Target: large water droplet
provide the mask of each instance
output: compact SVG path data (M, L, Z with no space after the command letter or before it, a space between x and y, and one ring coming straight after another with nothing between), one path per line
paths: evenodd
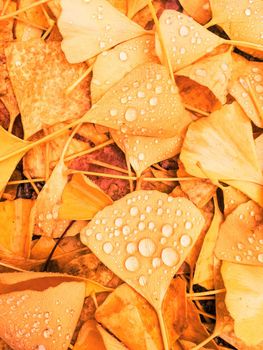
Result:
M162 231L163 236L168 237L170 237L173 233L173 227L169 224L165 224L164 226L163 224Z
M128 271L133 272L137 271L139 268L139 263L138 259L134 256L131 256L127 258L125 262L125 266Z
M168 248L163 249L161 256L163 263L167 266L171 267L175 266L178 262L179 261L179 257L176 251L172 248L168 247Z
M187 247L191 245L192 240L190 236L186 235L182 235L180 239L180 243L183 247Z
M103 250L105 254L111 254L113 250L113 245L109 242L105 242L103 245Z
M139 243L139 246L138 246L140 254L145 257L151 257L154 253L156 249L155 243L154 243L152 239L148 238L144 238L146 239L142 239Z

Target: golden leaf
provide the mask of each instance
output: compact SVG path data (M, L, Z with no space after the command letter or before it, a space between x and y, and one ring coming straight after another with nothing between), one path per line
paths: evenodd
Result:
M0 250L7 250L13 255L24 256L22 257L28 258L30 254L31 235L29 228L29 218L31 209L33 204L33 200L17 199L13 201L8 201L0 202L0 229L1 233L0 238Z
M127 0L128 7L128 11L127 15L129 18L133 18L135 14L141 10L148 5L148 0Z
M221 271L225 286L227 291L225 300L227 308L234 320L234 329L236 336L246 343L249 346L254 346L258 345L260 349L263 345L263 325L261 321L263 312L263 297L261 292L263 287L263 267L244 265L223 261Z
M15 350L19 349L23 350L39 348L40 345L47 349L55 348L62 349L64 343L66 348L68 347L80 314L85 295L85 283L82 281L77 281L72 277L59 274L32 273L2 273L0 280L0 295L1 305L0 334L1 338ZM36 324L36 313L38 318ZM29 337L24 335L29 333Z
M259 207L254 201L248 201L248 202L241 204L230 214L227 217L223 224L221 225L215 251L217 258L235 263L263 266L263 248L262 244L263 230L263 208Z
M172 278L178 269L201 232L204 221L202 214L190 201L184 198L173 198L157 191L136 191L115 202L98 213L81 233L81 239L99 258L102 262L121 278L133 287L155 307L160 309L164 296ZM171 218L166 211L175 213L176 217ZM175 247L175 241L181 247L179 252ZM149 269L153 269L152 274L147 273ZM158 244L161 238L163 245ZM111 232L106 234L105 228ZM157 232L153 236L150 232ZM191 222L194 216L196 221ZM161 281L157 286L156 281ZM185 212L190 213L188 217ZM167 273L163 274L165 269Z
M102 327L101 326L97 324L97 328L103 340L105 346L105 350L127 350L127 348L115 338Z
M212 12L213 17L210 24L211 25L217 24L222 27L229 37L233 40L249 42L262 45L262 38L263 24L261 15L263 10L263 5L262 1L255 1L251 2L235 0L210 0L210 4ZM263 58L262 49L260 53L260 51L250 50L249 52L254 55L258 56L259 58Z
M127 1L125 0L108 0L111 5L113 6L118 10L124 14L128 13L127 12Z
M73 350L87 350L91 349L102 350L107 350L107 349L104 344L103 339L97 328L97 324L96 321L91 319L91 320L86 321L82 326L78 334L78 337L74 345Z
M68 180L67 173L66 174L67 169L62 159L61 159L53 171L50 177L41 191L38 196L31 213L31 217L32 227L34 234L46 236L55 238L60 237L65 230L69 224L70 220L62 220L58 219L62 195L63 192Z
M262 172L263 170L263 134L262 134L255 139L256 151L257 155L260 165Z
M185 0L179 0L179 1L183 8L187 13L190 16L196 21L201 24L204 24L208 22L211 17L211 10L209 0L197 0L193 1Z
M190 119L188 112L186 112L182 104L177 88L169 78L169 74L165 67L154 63L148 63L135 68L130 72L98 101L84 117L83 121L92 122L101 125L133 135L147 136L170 137L177 135L177 130L188 124Z
M157 58L154 51L154 39L152 35L144 35L140 37L132 39L126 42L120 44L111 50L105 51L96 58L93 69L93 77L91 83L91 95L93 103L97 102L105 93L108 90L115 84L121 80L125 75L138 65L150 62L157 62Z
M194 276L193 281L194 284L198 284L202 286L207 289L214 289L214 251L219 231L219 228L223 220L223 217L218 206L216 197L215 196L214 205L214 214L212 222L205 236L199 256L196 264Z
M111 132L112 137L116 143L123 151L126 154L127 158L135 171L138 177L141 175L143 171L153 164L157 163L163 160L171 158L180 152L182 144L184 131L178 130L178 135L171 138L161 138L141 136L124 135L120 133L116 132ZM190 124L190 117L189 122Z
M222 187L224 200L224 215L228 215L234 210L241 204L247 202L248 202L249 198L244 194L238 190L230 186L226 186L228 187Z
M234 54L233 57L233 75L231 81L230 80L229 92L237 101L243 109L247 115L253 122L255 124L260 127L263 127L263 84L260 82L263 78L263 63L259 62L251 62L244 59L239 56Z
M47 259L50 254L56 243L57 242L53 239L49 237L42 236L36 241L34 239L33 243L36 242L34 245L31 250L30 257L32 259L40 260L43 259ZM58 246L57 246L53 254L53 258L57 255L63 254L65 252Z
M0 126L0 157L5 155L13 151L17 151L24 146L29 144L29 142L24 141L16 137L2 128ZM16 167L18 163L25 153L26 152L22 152L4 161L0 162L0 196L8 181Z
M45 127L56 123L81 117L90 108L90 100L88 90L89 76L79 85L75 88L73 93L66 95L65 91L72 82L80 77L86 69L86 64L71 65L67 62L61 50L59 42L45 42L41 39L32 41L12 43L6 50L7 62L10 77L18 103L21 114L25 137L27 139L38 131Z
M255 145L252 132L252 125L236 102L231 104L223 106L220 110L213 113L208 117L203 118L191 124L187 132L183 145L180 158L187 172L192 175L202 178L209 177L212 182L220 180L240 190L254 200L263 205L263 179L262 175L256 154Z
M71 180L65 187L62 194L62 202L59 208L59 218L66 220L91 220L95 214L106 206L112 204L111 198L107 195L97 186L90 180L82 174L74 174Z
M58 25L59 29L64 39L62 43L62 49L65 53L67 60L71 63L77 63L85 61L108 49L113 47L120 43L141 35L145 34L144 29L130 20L115 8L107 0L99 0L86 2L82 0L75 0L74 3L70 0L61 0L62 12L59 18Z
M224 40L210 32L190 17L174 10L165 10L160 17L160 26L166 48L172 64L173 71L177 71L182 68L190 64L210 52L216 47L224 43ZM165 58L163 55L158 37L156 35L156 52L161 61L164 62Z
M230 51L226 52L218 55L206 57L187 67L180 70L176 72L176 75L185 76L195 81L201 85L208 87L222 104L226 104L226 97L228 93L228 87L229 81L231 77L232 67L232 56Z

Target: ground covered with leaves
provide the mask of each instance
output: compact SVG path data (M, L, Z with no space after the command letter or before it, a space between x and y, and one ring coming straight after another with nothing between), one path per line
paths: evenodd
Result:
M263 1L256 0L19 0L0 0L0 350L183 350L214 349L263 350L263 124Z

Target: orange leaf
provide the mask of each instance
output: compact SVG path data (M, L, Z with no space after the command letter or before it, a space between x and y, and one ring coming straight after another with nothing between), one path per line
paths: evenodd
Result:
M107 195L97 186L90 180L85 176L81 174L74 174L71 180L65 187L62 194L62 202L59 208L59 218L66 220L91 220L94 216L98 212L106 206L112 204L111 198Z
M196 21L201 24L204 24L208 22L211 17L211 10L209 0L197 0L193 1L185 0L179 0L183 8L187 13L190 16Z

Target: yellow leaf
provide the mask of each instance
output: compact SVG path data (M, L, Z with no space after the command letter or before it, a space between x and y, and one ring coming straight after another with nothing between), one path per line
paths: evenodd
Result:
M67 62L60 47L60 42L46 42L40 39L39 40L11 43L6 50L7 64L10 77L18 103L21 114L24 131L24 138L27 139L43 128L63 121L75 119L80 117L90 108L90 100L88 88L89 80L89 76L70 93L72 94L66 95L65 91L72 82L78 79L86 69L86 64L71 65Z
M54 275L43 273L30 273L7 273L1 274L0 285L1 314L0 323L0 337L13 349L37 349L40 345L47 349L58 349L67 348L69 345L80 315L85 295L85 283L82 281L77 281L72 277L59 274ZM31 336L23 336L29 334Z
M24 146L29 144L29 142L24 141L16 137L2 128L0 126L0 157L5 155L13 151L17 151ZM26 152L22 152L4 161L0 162L0 196L8 181L16 167L18 163L25 153Z
M260 135L260 136L255 139L256 151L257 155L260 165L262 172L263 170L263 134Z
M179 0L179 1L183 8L187 13L189 15L196 21L201 24L204 24L208 22L211 17L211 10L209 0L197 0L193 1L185 0Z
M139 178L143 171L153 164L157 163L163 160L168 159L173 157L180 152L182 144L183 138L184 130L178 130L178 135L171 138L156 138L151 137L139 136L124 135L120 133L116 132L111 133L114 140L119 147L123 150L136 173Z
M228 92L228 87L229 81L231 77L232 67L232 56L230 50L228 52L213 56L206 57L191 65L175 73L180 76L180 75L185 76L195 81L201 85L208 87L222 104L226 104L226 99Z
M214 251L219 231L219 228L223 220L223 216L220 211L216 197L214 197L214 214L212 222L205 236L201 250L196 264L194 276L193 281L194 284L198 284L202 286L207 289L214 289Z
M180 158L187 172L192 175L203 178L208 176L212 181L222 181L240 190L259 203L263 203L262 195L263 191L263 179L256 153L251 124L236 102L226 105L219 110L213 113L208 117L203 118L191 124L187 132L183 145Z
M118 10L124 14L128 13L127 12L127 1L125 0L108 0L111 5L113 6Z
M102 327L101 326L97 324L97 329L99 332L103 340L105 346L105 350L127 350L127 348L115 338Z
M97 324L95 320L87 320L82 326L78 334L78 337L74 345L73 350L87 350L91 349L102 350L107 350L104 344L103 339L100 333L97 328Z
M62 220L58 219L60 205L61 203L62 194L67 183L68 179L66 172L67 169L62 159L61 159L53 171L50 177L41 191L38 196L34 206L31 213L31 217L32 227L34 234L46 236L55 238L60 237L65 230L69 224L70 220Z
M157 62L157 58L154 51L154 37L151 35L144 35L140 37L132 39L126 42L120 44L111 50L104 52L98 56L94 64L93 71L93 77L91 83L91 95L93 103L97 102L105 93L108 90L115 84L121 80L125 75L138 65L150 62Z
M224 43L224 40L210 32L190 17L174 10L165 10L160 17L160 26L164 41L164 43L171 61L173 71L177 71L182 68L190 64L210 52L216 47ZM162 52L157 34L156 36L156 52L161 61L165 62Z
M224 202L224 215L228 215L229 214L234 210L241 204L247 202L248 202L249 198L244 194L238 190L230 186L228 186L222 188L223 192Z
M263 326L262 322L263 308L263 297L262 293L263 285L263 267L244 265L223 261L221 271L225 286L227 291L225 300L227 308L234 320L234 328L236 336L246 343L249 346L263 346Z
M212 12L213 17L211 23L211 25L217 24L223 28L224 30L232 40L244 41L262 45L262 40L263 22L261 17L263 9L263 5L262 1L255 1L251 2L235 0L210 0L210 4ZM260 53L260 51L250 50L249 52L254 55L262 59L263 57L262 49Z
M176 273L198 237L204 224L204 219L200 211L188 200L184 198L173 198L157 191L145 191L141 190L129 194L105 208L96 215L81 233L81 239L105 265L142 295L160 312L163 299L171 280ZM159 245L160 239L164 244ZM151 275L147 272L152 269ZM172 216L168 213L176 213Z
M113 47L120 43L141 35L145 33L144 29L130 20L115 8L107 0L99 0L86 2L82 0L75 0L74 3L70 0L61 0L62 12L59 18L58 25L59 29L64 39L62 43L62 49L65 53L67 60L71 63L76 63L85 61L108 49Z
M230 214L227 217L223 224L221 225L215 251L217 258L223 260L236 263L263 266L263 248L262 244L263 230L263 208L259 207L254 201L248 201L248 202L241 204Z
M243 109L249 118L259 127L263 127L263 83L260 81L263 80L263 63L259 62L251 62L244 59L240 56L233 54L233 75L231 81L230 80L229 92L237 101Z
M107 195L97 186L90 180L85 176L81 174L74 174L71 180L65 187L62 194L62 202L59 208L59 219L70 220L91 220L95 214L106 206L112 204L111 198Z
M47 259L50 254L56 243L56 241L50 237L46 237L42 236L36 242L31 250L30 258L33 259L39 260L43 259ZM58 246L57 246L54 252L53 257L57 255L63 254L65 252Z
M181 101L177 88L169 78L169 74L165 67L154 63L146 63L135 68L130 72L101 98L84 117L83 121L91 122L111 128L128 134L146 136L171 137L177 135L177 130L188 124L191 119L188 112L186 112Z
M135 14L141 10L148 5L148 0L127 0L128 7L128 11L127 15L129 18L133 18Z
M29 230L29 217L31 209L33 204L33 200L17 199L18 200L0 202L0 229L1 233L0 238L0 251L4 249L8 250L11 254L21 256L28 258L30 253L31 236Z

